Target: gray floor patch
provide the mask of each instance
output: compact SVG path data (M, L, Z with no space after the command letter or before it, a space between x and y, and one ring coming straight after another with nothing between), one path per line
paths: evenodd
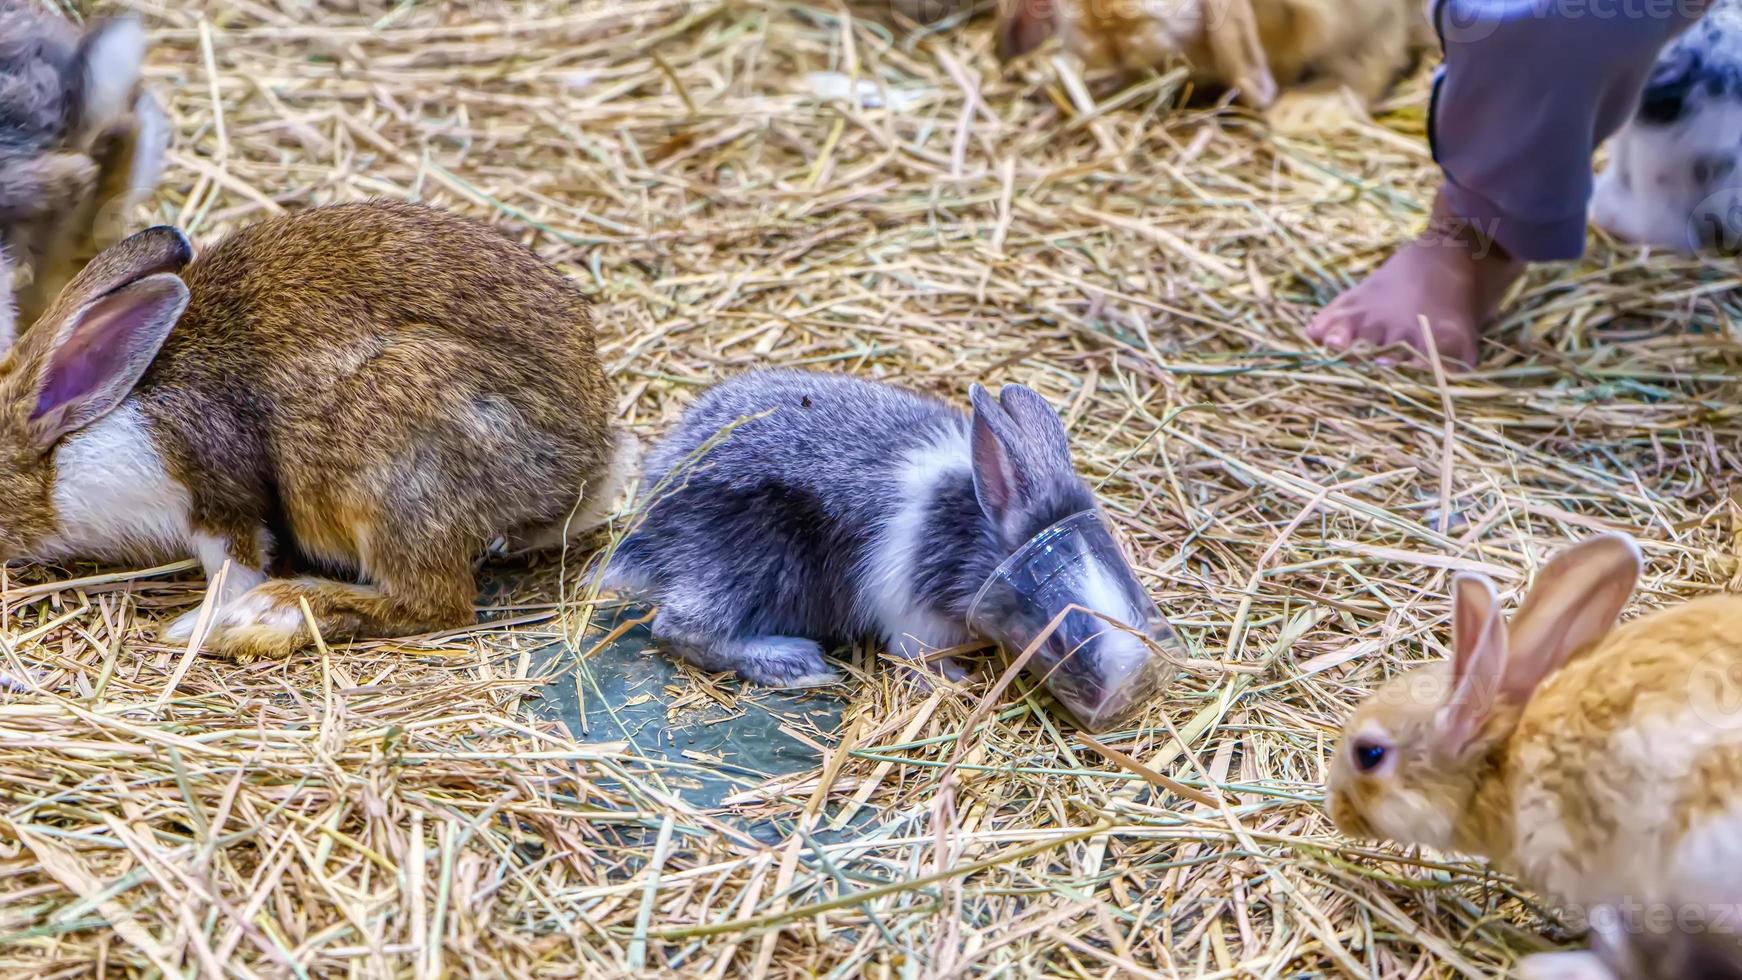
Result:
M816 749L783 731L783 727L830 741L840 724L844 703L839 690L785 691L752 688L732 678L719 683L735 697L730 706L698 694L673 662L653 646L645 627L638 627L580 664L565 644L555 644L542 653L534 673L555 678L540 690L541 697L525 702L534 716L561 720L578 739L629 742L634 753L646 759L645 777L699 809L714 810L730 797L780 776L814 770L822 760ZM776 829L747 826L760 837ZM637 610L622 613L626 618L640 614Z

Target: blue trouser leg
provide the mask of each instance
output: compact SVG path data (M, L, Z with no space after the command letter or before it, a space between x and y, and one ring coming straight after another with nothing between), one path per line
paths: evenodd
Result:
M1661 49L1702 16L1707 0L1438 0L1430 10L1446 54L1430 108L1429 136L1446 178L1440 211L1463 221L1523 262L1573 259L1583 253L1594 150L1630 117Z

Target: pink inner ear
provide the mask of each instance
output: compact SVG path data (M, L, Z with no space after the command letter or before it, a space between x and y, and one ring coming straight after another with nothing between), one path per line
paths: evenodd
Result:
M982 496L982 505L1000 515L1010 506L1014 491L1011 480L1011 470L1005 448L984 419L976 416L971 437L971 448L976 486Z
M35 416L38 417L96 391L106 379L111 378L123 371L131 359L132 345L124 342L105 342L102 329L85 330L89 320L54 355L36 406Z
M1460 575L1453 579L1454 602L1452 691L1436 717L1440 749L1455 757L1461 755L1483 728L1497 703L1508 658L1507 630L1499 612L1498 600L1491 583L1479 577Z
M48 442L99 418L123 400L151 362L186 305L188 293L179 277L160 273L118 289L76 313L49 354L31 421L39 426L38 438Z

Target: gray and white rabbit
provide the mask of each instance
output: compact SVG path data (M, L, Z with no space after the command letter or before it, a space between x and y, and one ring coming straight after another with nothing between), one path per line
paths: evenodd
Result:
M0 0L0 253L0 317L0 350L7 348L17 331L34 323L83 264L126 234L124 215L156 187L170 139L170 121L140 81L147 42L138 21L125 17L96 22L84 30L26 0ZM7 302L14 269L20 280L15 297Z
M1094 494L1073 469L1065 428L1044 398L1024 386L1007 384L997 397L974 385L971 417L944 403L897 387L835 374L759 369L726 381L705 392L646 459L643 488L667 487L620 546L607 572L607 587L640 595L660 606L652 627L655 639L678 656L707 671L734 671L750 682L797 687L835 679L823 657L824 645L874 636L909 660L967 642L966 609L997 566L1039 532L1060 520L1096 508ZM1124 602L1116 596L1083 598L1088 608L1138 623L1137 610L1097 607ZM946 659L937 663L948 675L961 677L960 668ZM736 422L722 440L704 452L705 444Z
M1598 178L1591 206L1592 222L1625 240L1677 249L1742 248L1742 0L1716 0L1703 18L1670 45L1659 58L1635 116L1611 143L1609 165Z

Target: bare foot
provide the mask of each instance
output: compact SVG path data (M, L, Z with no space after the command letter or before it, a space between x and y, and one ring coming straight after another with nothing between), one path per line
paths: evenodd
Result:
M1307 327L1307 337L1332 349L1407 347L1420 355L1427 351L1420 320L1426 317L1442 361L1473 367L1477 362L1481 328L1494 316L1506 293L1526 268L1493 242L1476 235L1471 224L1439 213L1438 205L1428 230L1393 255L1364 281L1335 299Z

